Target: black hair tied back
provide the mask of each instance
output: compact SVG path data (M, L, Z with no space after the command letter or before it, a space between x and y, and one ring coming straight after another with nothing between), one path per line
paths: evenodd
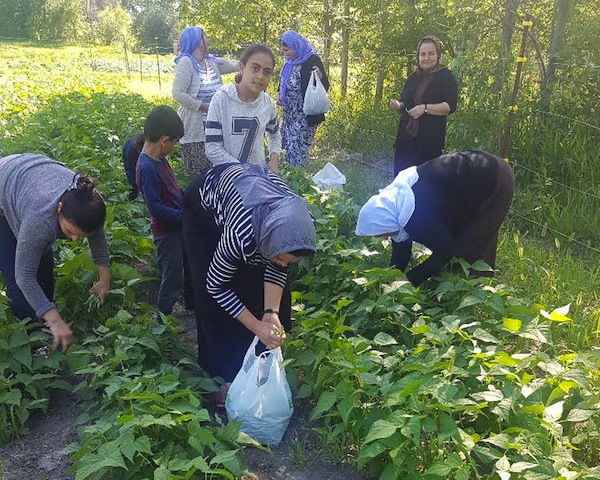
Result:
M79 174L75 174L75 175L72 187L68 190L72 190L75 192L75 196L81 198L86 198L96 193L94 181L89 177Z
M103 199L101 195L97 190L94 182L90 177L79 174L75 174L71 185L62 195L59 201L62 203L62 215L85 232L90 233L103 226L106 215L106 207Z

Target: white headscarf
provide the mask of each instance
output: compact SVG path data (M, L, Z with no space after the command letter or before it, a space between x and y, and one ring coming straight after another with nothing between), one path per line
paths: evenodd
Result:
M400 172L392 183L370 198L361 209L358 218L356 229L356 236L376 236L397 232L397 234L391 237L393 241L400 242L409 238L404 228L414 211L415 207L415 199L412 187L418 179L417 167L411 167Z

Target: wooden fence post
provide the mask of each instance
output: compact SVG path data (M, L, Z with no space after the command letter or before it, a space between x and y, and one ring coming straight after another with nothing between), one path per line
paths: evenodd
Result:
M517 59L517 67L515 75L515 79L511 96L508 115L506 121L503 137L501 145L500 156L503 158L508 158L508 152L510 144L511 131L515 113L518 109L517 102L517 96L520 85L523 65L526 60L525 55L527 37L529 29L532 25L528 14L522 24L523 28L519 57Z

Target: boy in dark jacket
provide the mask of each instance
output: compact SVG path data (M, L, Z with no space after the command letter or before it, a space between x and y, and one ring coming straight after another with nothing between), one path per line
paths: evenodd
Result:
M183 194L177 183L173 172L166 158L173 150L175 144L184 134L183 123L175 111L166 105L162 105L153 108L147 116L144 126L145 142L136 167L136 181L151 215L150 227L156 254L156 258L161 277L157 305L158 310L165 315L170 314L183 286L182 206L183 202Z

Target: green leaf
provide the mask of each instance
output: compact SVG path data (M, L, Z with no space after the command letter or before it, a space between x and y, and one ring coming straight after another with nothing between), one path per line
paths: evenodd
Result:
M463 299L457 309L458 310L482 303L485 300L480 295L472 294L474 295L469 295Z
M558 421L563 415L564 401L560 401L548 406L544 410L544 419L550 423Z
M388 438L396 432L400 425L394 424L386 420L376 420L373 424L369 430L368 434L363 443L364 444L370 443L375 440Z
M338 398L335 392L325 391L320 396L316 406L315 406L310 415L310 420L312 421L320 417L324 413L329 411L333 406Z
M518 319L514 318L503 318L503 327L511 331L516 332L520 330L522 323L522 321Z
M447 464L444 460L438 460L428 468L425 472L424 476L433 476L445 478L450 474L452 470L451 466Z
M19 348L15 351L11 353L12 358L16 360L30 370L32 369L32 359L31 348L28 344L27 346L23 346Z
M428 332L429 330L429 326L427 325L419 325L421 326L410 327L409 329L412 333L419 334L424 334Z
M210 465L214 465L223 464L230 461L236 457L237 451L238 450L229 450L224 452L220 453L213 457L210 461Z
M19 347L25 346L29 347L30 343L30 339L26 331L20 327L19 329L13 330L10 334L8 342L8 348L12 350L12 349L16 349Z
M375 335L375 336L373 340L374 344L382 346L393 345L395 345L399 343L390 335L384 332L380 332Z
M589 418L598 413L598 410L592 410L572 409L568 414L566 420L572 422L580 422L588 420Z

